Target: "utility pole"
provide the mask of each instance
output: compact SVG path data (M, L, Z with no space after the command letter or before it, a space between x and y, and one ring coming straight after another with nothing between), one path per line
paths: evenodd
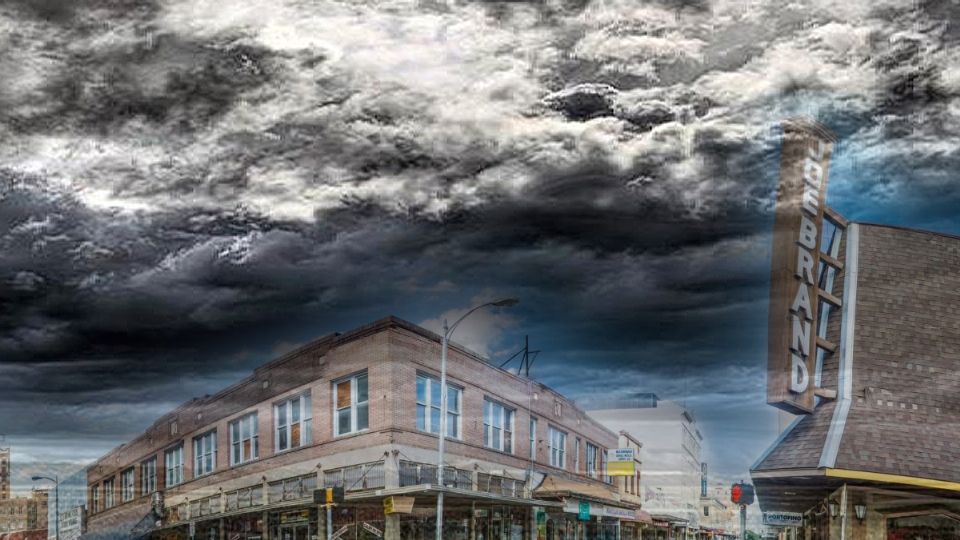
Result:
M747 506L741 503L740 508L740 536L741 540L746 540L746 522Z

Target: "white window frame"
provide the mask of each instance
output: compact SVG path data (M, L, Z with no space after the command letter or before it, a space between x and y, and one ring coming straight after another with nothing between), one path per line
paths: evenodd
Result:
M116 504L115 497L115 477L111 477L108 479L104 480L103 484L104 488L104 508L107 509L113 508Z
M485 397L483 418L484 424L484 444L486 448L513 455L515 447L515 425L516 409L510 407L489 397ZM501 427L496 428L493 421L499 411ZM506 433L510 433L509 440L509 448L507 448L507 438ZM494 437L494 429L499 430L499 435Z
M134 467L129 467L129 468L121 472L121 502L127 502L132 501L136 495L134 480L135 478L135 471Z
M216 431L215 429L193 438L193 477L197 478L211 474L216 471L217 463L217 442ZM210 458L208 463L205 458ZM208 447L204 446L209 443Z
M343 377L332 382L333 432L335 437L342 436L369 430L369 377L367 371L362 371L346 377ZM350 380L350 405L338 408L338 385ZM350 428L346 431L340 432L340 411L350 410ZM367 387L367 395L365 401L358 401L359 387L358 382L361 378L365 379L365 383ZM359 412L362 406L365 406L366 412L366 426L359 429Z
M140 479L141 489L141 495L147 495L157 491L157 457L155 456L145 460L140 463L140 471L141 475Z
M258 415L257 411L253 411L230 422L228 426L228 430L230 438L230 465L234 466L250 462L259 459L258 419ZM244 443L249 441L249 455L245 452Z
M586 471L588 477L595 478L599 478L599 473L597 468L599 465L600 457L599 453L600 451L600 447L588 441L586 444ZM591 454L593 454L593 459L591 459Z
M561 469L565 469L566 439L568 435L567 432L563 431L558 428L551 425L548 432L549 453L550 465Z
M176 446L168 449L164 451L165 474L165 488L173 487L183 483L183 443L182 442Z
M286 452L309 445L312 441L312 399L310 390L296 395L274 404L274 443L275 453ZM300 439L294 444L291 435L294 425L299 425ZM281 433L284 429L286 434L286 447L281 449ZM297 421L292 420L296 411ZM294 408L294 401L298 402Z
M423 431L434 434L439 434L439 425L433 427L432 416L433 409L440 409L442 403L432 403L434 384L439 390L440 384L439 379L424 373L417 373L417 391L416 402L418 409L422 406L425 410L424 415L424 425L420 426L420 415L416 414L417 429ZM448 382L447 387L447 438L462 440L462 409L463 389ZM424 380L424 397L420 396L420 380ZM454 392L457 396L455 403L451 398ZM442 393L440 399L442 400Z
M528 455L530 459L535 459L536 455L536 442L537 422L537 418L533 416L530 416L529 423L530 436L529 439L529 448Z
M574 472L580 473L580 454L581 440L580 436L575 438L574 457Z
M97 484L91 487L91 504L93 513L97 513L101 510L100 507L100 484Z

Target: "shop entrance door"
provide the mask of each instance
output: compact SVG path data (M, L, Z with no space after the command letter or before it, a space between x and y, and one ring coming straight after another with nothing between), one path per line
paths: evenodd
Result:
M310 540L310 525L307 523L301 523L299 524L291 524L279 525L277 529L278 533L276 537L280 540Z

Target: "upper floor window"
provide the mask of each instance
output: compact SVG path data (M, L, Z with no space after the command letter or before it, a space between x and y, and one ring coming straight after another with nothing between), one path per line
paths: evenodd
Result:
M485 446L507 453L513 453L514 410L503 405L485 398L484 403L484 418Z
M586 445L586 455L587 475L593 478L597 478L600 462L599 448L596 446L588 442Z
M121 498L123 502L127 502L132 501L135 495L134 472L134 468L131 467L121 473Z
M181 484L183 481L183 445L181 444L165 451L165 487L168 488Z
M312 409L311 397L309 392L274 405L275 429L275 447L278 452L298 447L311 443Z
M368 429L369 425L368 378L366 372L333 382L334 406L335 412L334 432L335 436L352 433Z
M258 433L258 414L254 412L237 419L230 423L231 465L235 465L247 462L259 458Z
M114 478L112 477L108 479L103 482L104 490L104 499L105 509L112 508L115 504L115 493Z
M100 485L94 485L91 489L91 507L93 514L100 511Z
M550 465L559 468L565 468L565 446L567 434L552 426L549 427L548 439L550 456Z
M142 462L140 466L141 482L141 495L146 495L156 491L157 487L157 457L153 457Z
M216 429L193 439L194 459L194 478L199 477L213 472L216 466Z
M530 417L529 424L529 430L530 434L529 439L529 459L535 459L536 455L536 442L537 420L535 417Z
M574 456L574 471L580 473L580 456L581 440L578 436L576 439L575 437Z
M417 379L417 429L438 434L440 429L441 415L441 388L440 381L432 377L418 374ZM447 437L460 438L461 430L461 389L447 383Z

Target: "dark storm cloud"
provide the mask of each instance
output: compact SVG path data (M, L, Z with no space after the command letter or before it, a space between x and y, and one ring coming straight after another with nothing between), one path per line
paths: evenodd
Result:
M783 116L813 110L842 136L830 191L843 210L856 215L868 206L907 201L906 221L930 210L947 227L956 157L943 136L956 133L960 62L950 51L956 32L933 3L913 11L854 2L783 6L697 1L619 2L462 3L434 9L403 4L165 1L133 8L125 2L7 3L0 11L0 68L12 75L0 83L0 359L0 384L13 390L0 398L0 426L19 441L43 435L46 446L71 432L94 448L128 437L178 402L224 387L281 348L392 313L421 322L490 294L515 294L524 299L501 335L488 336L494 356L512 353L516 340L526 332L546 350L537 375L578 399L602 392L659 391L669 397L700 394L720 400L762 382L770 216L778 156L777 122ZM41 406L50 425L42 435L19 412L26 403ZM870 155L869 167L845 155ZM740 358L730 371L729 350ZM622 385L608 389L612 372Z

